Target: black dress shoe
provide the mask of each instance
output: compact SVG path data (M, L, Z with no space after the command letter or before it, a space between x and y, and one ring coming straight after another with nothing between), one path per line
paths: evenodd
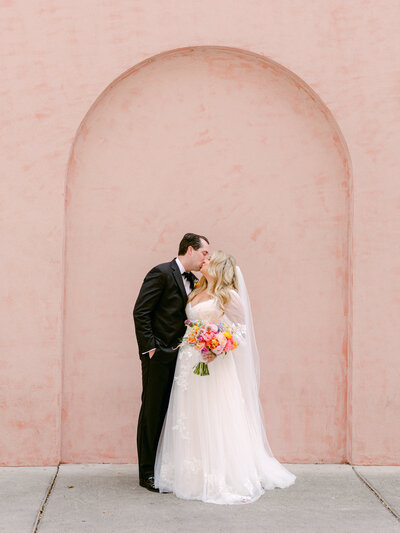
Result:
M140 477L139 483L140 485L148 490L155 492L159 492L159 489L154 486L154 476L152 475L141 478Z

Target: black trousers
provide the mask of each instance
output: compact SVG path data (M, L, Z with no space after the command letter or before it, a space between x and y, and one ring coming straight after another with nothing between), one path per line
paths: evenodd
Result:
M141 355L142 375L142 386L141 407L138 420L137 433L137 444L139 468L139 478L154 474L154 466L158 442L167 410L172 386L176 363L176 357L171 361L164 361L158 348L152 358L150 359L148 354Z

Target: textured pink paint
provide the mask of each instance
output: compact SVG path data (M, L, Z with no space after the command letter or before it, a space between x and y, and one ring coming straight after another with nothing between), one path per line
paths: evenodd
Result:
M67 212L66 285L64 359L64 404L62 458L63 462L135 460L135 428L141 389L140 369L133 332L132 307L144 275L151 265L174 257L181 234L191 229L210 236L213 248L224 248L235 254L248 276L251 291L262 350L262 394L270 438L279 457L286 460L339 462L345 459L346 427L346 353L341 352L347 324L343 309L346 304L347 241L348 205L345 187L348 156L344 144L339 154L336 140L341 135L332 116L312 91L286 69L264 58L238 50L199 47L161 55L121 76L102 94L83 121L75 141L72 158L73 181L67 185L71 195ZM199 101L203 101L206 114L203 118L197 111ZM122 427L128 427L128 438L122 436ZM294 198L303 199L295 208Z
M400 315L397 170L399 166L398 41L399 4L391 3L377 11L374 3L334 1L327 6L288 0L249 3L205 0L193 9L181 0L161 10L156 2L109 3L98 10L74 0L61 4L16 1L2 3L0 23L1 66L2 188L1 214L2 242L1 348L0 465L55 465L60 459L125 461L135 459L134 428L138 404L139 376L130 310L144 269L175 254L174 243L185 219L193 228L209 231L217 247L228 242L255 281L251 283L258 319L266 319L268 353L263 356L263 398L274 451L288 460L346 460L359 464L400 464L400 430L396 421L400 407L398 336ZM153 54L186 46L211 44L258 52L293 71L320 95L339 123L351 152L354 180L340 134L321 131L315 115L301 116L303 98L319 109L320 101L301 80L290 78L302 97L281 94L284 105L277 109L261 75L252 76L254 60L236 50L231 61L209 58L212 99L225 105L211 109L204 93L190 110L194 128L190 154L200 151L195 162L181 154L188 132L177 105L187 113L196 91L183 95L176 91L163 103L166 76L156 74L124 92L120 83L125 76L129 88L135 70L140 77L154 62ZM243 193L244 210L239 209L240 196L227 195L233 204L232 214L212 203L213 219L205 226L202 213L190 213L192 187L178 202L167 207L159 199L172 172L178 173L173 182L188 176L210 188L213 177L240 188L243 181L269 209L252 208L253 197ZM288 124L296 116L297 132L307 125L316 129L300 154L310 165L288 175L285 169L294 169L293 137L278 128L279 144L270 155L274 136L268 134L268 128ZM153 139L147 137L150 155L154 142L160 143L159 165L140 183L149 160L128 160L125 153L145 142L136 131L156 124L160 116L166 127ZM68 184L65 188L67 163L76 129L92 103L112 79L121 98L101 114L98 105L85 119L68 165ZM247 96L264 95L259 109L270 113L263 129L257 115L235 124L237 163L232 163L231 119L248 113L251 106ZM65 369L63 363L64 256L64 202L68 210L71 238L68 242ZM278 88L290 72L260 60L258 66ZM115 147L115 158L106 175L92 164L104 148L109 157ZM84 129L96 113L110 122ZM140 100L145 103L142 116L136 108L136 122L118 120L131 116ZM253 149L257 149L252 168L243 158ZM245 107L226 113L228 102L238 102ZM163 141L175 141L170 158ZM111 143L121 140L121 131L127 132L121 149ZM218 132L206 124L217 115ZM237 225L235 234L228 229L230 216ZM157 101L157 88L148 85L157 80L162 90ZM147 197L146 186L156 198L154 206ZM255 241L250 238L259 227L264 228ZM189 48L181 54L189 60L193 53ZM182 209L182 217L171 215L177 207ZM151 112L152 97L160 107ZM213 141L194 146L205 137ZM262 146L267 157L258 157Z

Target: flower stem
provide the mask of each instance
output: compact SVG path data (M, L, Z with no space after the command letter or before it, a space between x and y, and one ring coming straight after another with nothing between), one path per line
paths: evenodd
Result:
M193 373L194 371L194 374L202 376L206 375L210 375L209 372L208 366L207 364L203 362L199 362L196 367L192 367L194 368Z

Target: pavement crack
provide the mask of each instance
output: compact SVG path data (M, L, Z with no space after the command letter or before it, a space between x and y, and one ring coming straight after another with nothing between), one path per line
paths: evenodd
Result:
M400 521L400 517L398 513L393 509L392 509L390 505L382 496L370 483L363 475L356 470L354 466L352 466L353 471L354 471L359 478L375 495L379 500L395 517L398 521Z
M43 514L46 505L51 493L57 477L59 471L60 463L59 463L52 481L48 489L45 497L42 504L37 516L34 526L33 533L37 533L38 531L39 524Z

